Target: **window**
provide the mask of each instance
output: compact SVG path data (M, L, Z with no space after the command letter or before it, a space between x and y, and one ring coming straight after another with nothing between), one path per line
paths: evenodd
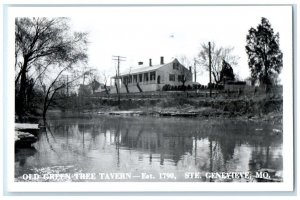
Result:
M169 74L169 81L175 81L175 75L173 74Z
M129 81L127 76L126 76L121 79L123 79L123 83L126 84L128 84Z
M184 80L184 75L178 75L178 82L180 82Z
M175 70L179 70L179 63L173 63L173 69Z
M144 73L144 81L147 82L149 80L148 73Z
M132 76L130 74L128 83L132 83Z
M156 74L155 72L150 72L150 81L155 80Z
M137 75L133 75L133 83L136 83L137 81Z
M142 74L139 74L139 82L142 82Z

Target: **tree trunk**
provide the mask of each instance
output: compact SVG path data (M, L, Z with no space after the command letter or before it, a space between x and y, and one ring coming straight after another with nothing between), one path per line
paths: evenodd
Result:
M124 83L126 90L127 93L130 93L128 88L128 84L126 84Z
M109 94L109 92L107 88L106 84L104 85L105 91L105 92L108 96Z
M49 92L48 94L48 91L45 97L43 107L43 111L42 116L44 121L46 121L46 114L47 110L48 96Z
M47 111L45 107L43 110L43 115L42 115L44 123L46 120L46 113Z
M26 74L27 70L28 60L27 58L24 58L24 62L21 73L20 87L18 94L18 101L15 102L16 112L18 116L20 121L22 122L25 114L26 108L25 110L26 102L26 85L27 81Z
M140 93L142 93L143 92L138 82L137 84L137 88L138 88Z

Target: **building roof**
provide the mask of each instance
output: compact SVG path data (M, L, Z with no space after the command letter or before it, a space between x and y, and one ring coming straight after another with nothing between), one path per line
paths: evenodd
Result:
M176 58L171 62L167 63L158 65L146 66L141 67L139 66L132 68L131 70L129 69L126 71L120 73L120 76L122 76L130 74L136 74L141 73L148 72L159 69L160 68L166 65L174 62L175 61L179 62L178 61Z
M167 64L163 64L161 65L157 65L142 67L134 68L130 70L128 70L124 72L120 73L120 77L121 76L129 74L135 74L139 73L152 71L157 69Z

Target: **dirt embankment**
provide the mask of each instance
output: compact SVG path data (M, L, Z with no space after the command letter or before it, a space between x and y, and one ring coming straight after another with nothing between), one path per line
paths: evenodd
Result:
M121 100L119 108L118 102L114 100L103 100L99 102L99 106L94 111L106 112L120 110L130 110L141 111L145 114L149 114L170 113L176 115L176 114L195 113L199 117L207 117L211 118L216 117L238 117L250 119L266 120L270 119L277 122L281 122L282 118L282 105L283 101L282 98L265 96L251 98L247 97L234 98L230 99L226 98L182 98L148 99L131 99Z

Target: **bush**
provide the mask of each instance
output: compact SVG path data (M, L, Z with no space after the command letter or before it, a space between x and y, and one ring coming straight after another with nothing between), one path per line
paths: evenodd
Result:
M220 90L224 89L224 85L217 85L217 88L216 89Z
M162 91L183 91L190 90L194 89L198 87L200 88L200 85L193 85L193 87L190 85L187 86L183 85L175 86L167 84L162 87Z
M167 84L162 87L162 91L170 91L171 90L171 86L168 84Z
M179 85L178 87L177 85L177 90L180 91L184 91L188 88L184 85Z

